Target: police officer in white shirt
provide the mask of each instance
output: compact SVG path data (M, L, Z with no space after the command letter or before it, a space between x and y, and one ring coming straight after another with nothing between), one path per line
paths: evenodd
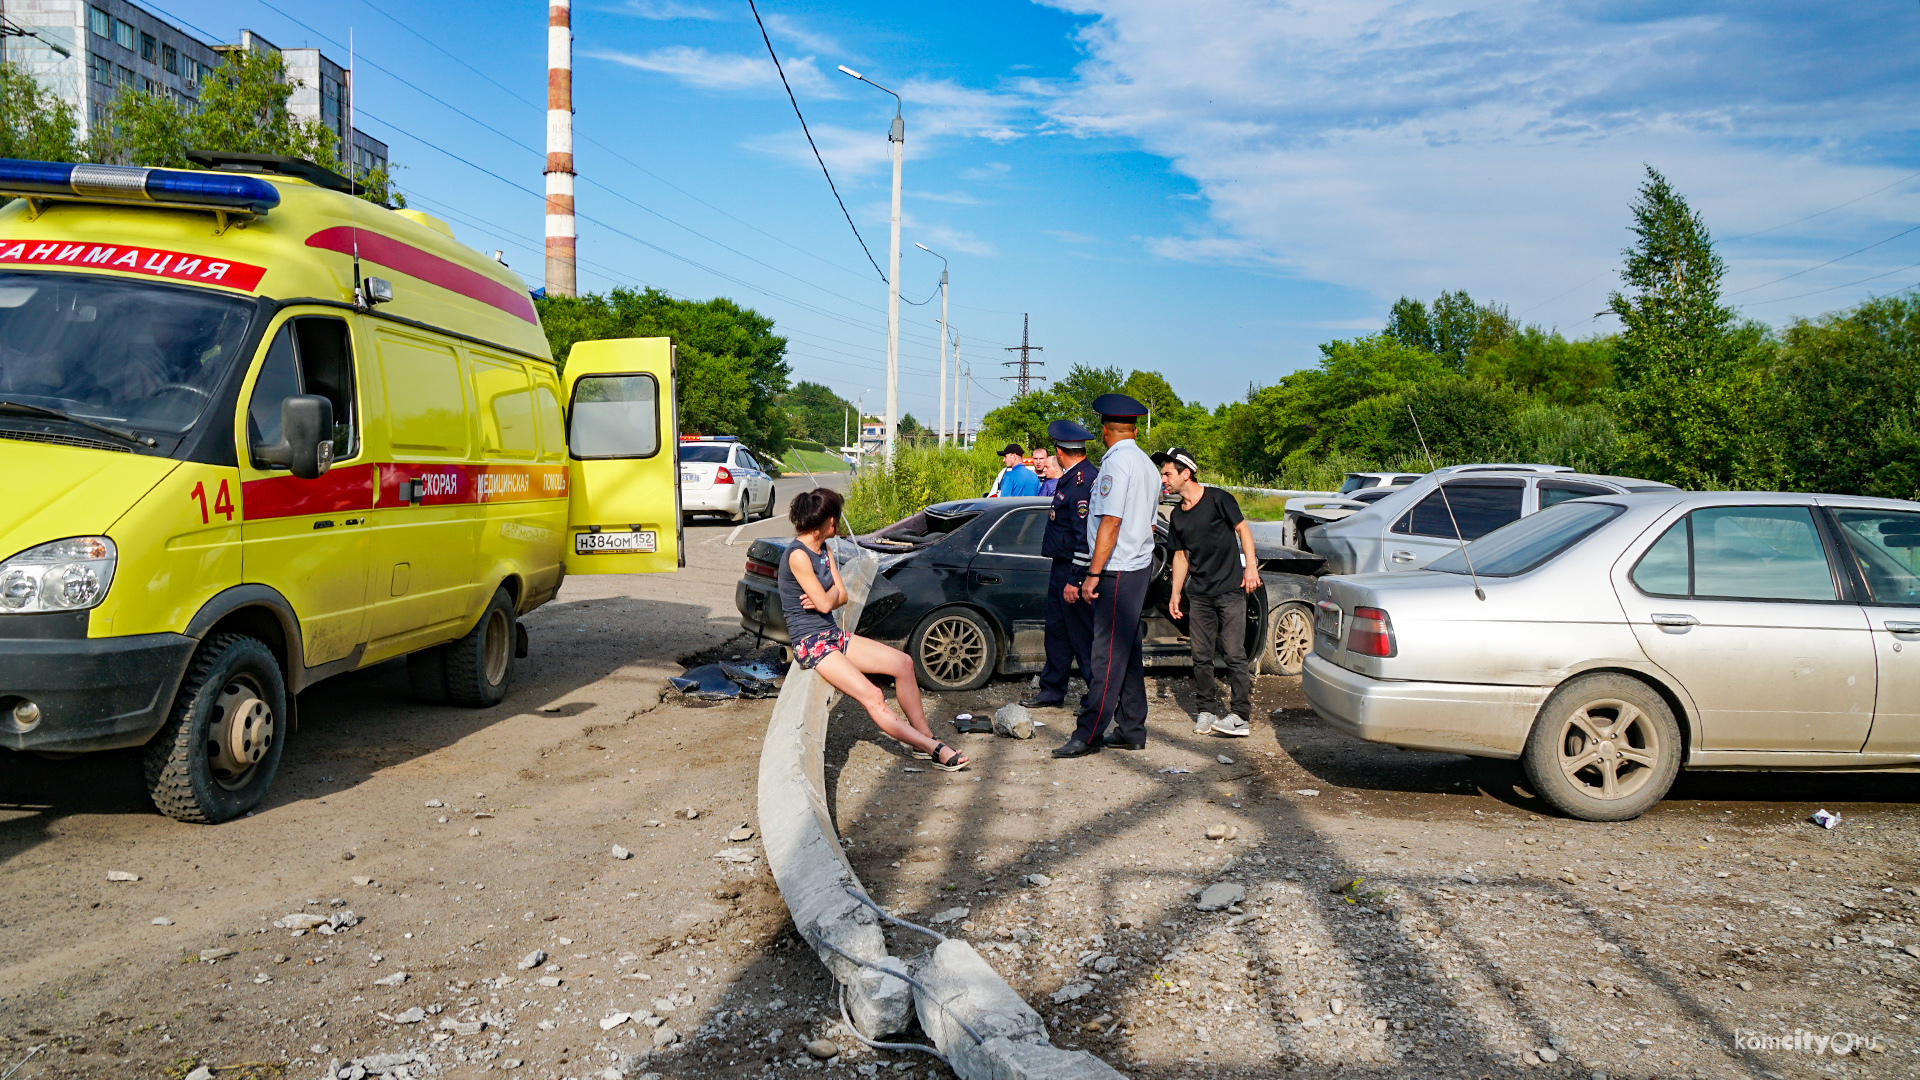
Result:
M1106 747L1137 750L1145 747L1147 706L1140 643L1141 612L1150 578L1160 481L1157 469L1135 442L1137 418L1147 413L1146 407L1127 395L1106 394L1092 402L1093 410L1102 415L1101 437L1107 448L1091 494L1087 531L1086 580L1077 591L1070 589L1068 599L1092 605L1093 636L1087 694L1072 738L1052 753L1058 759L1085 756Z

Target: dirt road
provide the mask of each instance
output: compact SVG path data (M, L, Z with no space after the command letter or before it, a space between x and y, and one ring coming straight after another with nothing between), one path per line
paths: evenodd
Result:
M1149 751L1053 762L1068 714L1044 711L1036 740L965 738L976 767L952 776L929 771L842 708L829 750L835 813L862 881L887 906L971 939L1050 1021L1057 1043L1090 1048L1130 1076L1743 1076L1920 1075L1920 849L1913 777L1690 776L1657 811L1624 826L1583 825L1547 816L1506 766L1357 745L1318 726L1291 679L1260 679L1255 735L1241 740L1192 735L1188 679L1154 678ZM867 1051L846 1035L822 969L794 939L753 837L754 777L769 701L689 705L663 688L687 656L744 654L731 595L746 550L724 525L689 527L689 569L670 577L570 579L560 600L529 616L533 646L516 689L499 708L475 711L415 704L394 665L332 680L301 697L302 722L271 800L253 816L213 828L178 825L146 807L131 754L58 762L0 757L0 1073L27 1059L12 1077L320 1077L330 1064L400 1076L615 1076L950 1075L923 1055ZM940 734L956 711L984 713L1022 693L1020 682L930 700ZM1222 883L1245 894L1228 910L1197 911L1195 892ZM845 1052L816 1065L804 1044L825 1036ZM1845 817L1832 833L1804 822L1820 806ZM739 539L784 532L778 519L742 529Z

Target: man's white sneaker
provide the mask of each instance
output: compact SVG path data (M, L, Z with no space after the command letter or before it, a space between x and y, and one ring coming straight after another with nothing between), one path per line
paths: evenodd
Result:
M1216 717L1209 712L1201 712L1198 717L1194 729L1194 733L1202 735L1210 733L1218 721Z
M1235 714L1230 713L1227 717L1215 721L1212 725L1212 733L1225 736L1242 737L1250 736L1250 727L1249 722Z

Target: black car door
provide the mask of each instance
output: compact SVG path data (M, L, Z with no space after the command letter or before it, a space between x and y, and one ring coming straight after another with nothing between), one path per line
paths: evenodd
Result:
M988 530L968 567L968 590L972 598L992 615L1011 638L1002 671L1013 672L1037 670L1044 665L1045 593L1052 561L1039 554L1046 525L1045 505L1008 511Z

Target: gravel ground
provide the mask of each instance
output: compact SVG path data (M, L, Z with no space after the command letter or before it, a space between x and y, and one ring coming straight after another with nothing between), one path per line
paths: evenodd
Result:
M1576 1077L1917 1076L1920 884L1914 778L1725 775L1684 778L1673 797L1636 823L1594 826L1548 816L1505 765L1356 744L1318 726L1292 679L1260 678L1250 739L1192 735L1188 679L1155 676L1149 751L1053 761L1071 716L1042 710L1036 739L953 736L976 764L958 775L928 770L842 706L828 751L832 798L855 870L888 908L968 939L1048 1018L1057 1044L1089 1048L1131 1077L1559 1076ZM58 763L0 755L0 1076L11 1077L319 1078L330 1069L397 1077L950 1076L925 1054L862 1048L842 1026L830 980L794 935L758 852L753 785L769 701L692 705L662 689L683 658L747 655L730 599L742 548L724 546L725 528L698 528L688 570L669 578L579 579L531 620L535 653L515 694L492 711L414 705L393 666L329 681L302 698L303 723L272 801L253 816L211 829L178 825L144 809L134 758L112 755ZM943 736L957 711L986 715L1025 690L1009 680L929 702ZM1225 883L1238 902L1203 913L1196 893ZM1806 823L1818 807L1844 816L1833 832Z

